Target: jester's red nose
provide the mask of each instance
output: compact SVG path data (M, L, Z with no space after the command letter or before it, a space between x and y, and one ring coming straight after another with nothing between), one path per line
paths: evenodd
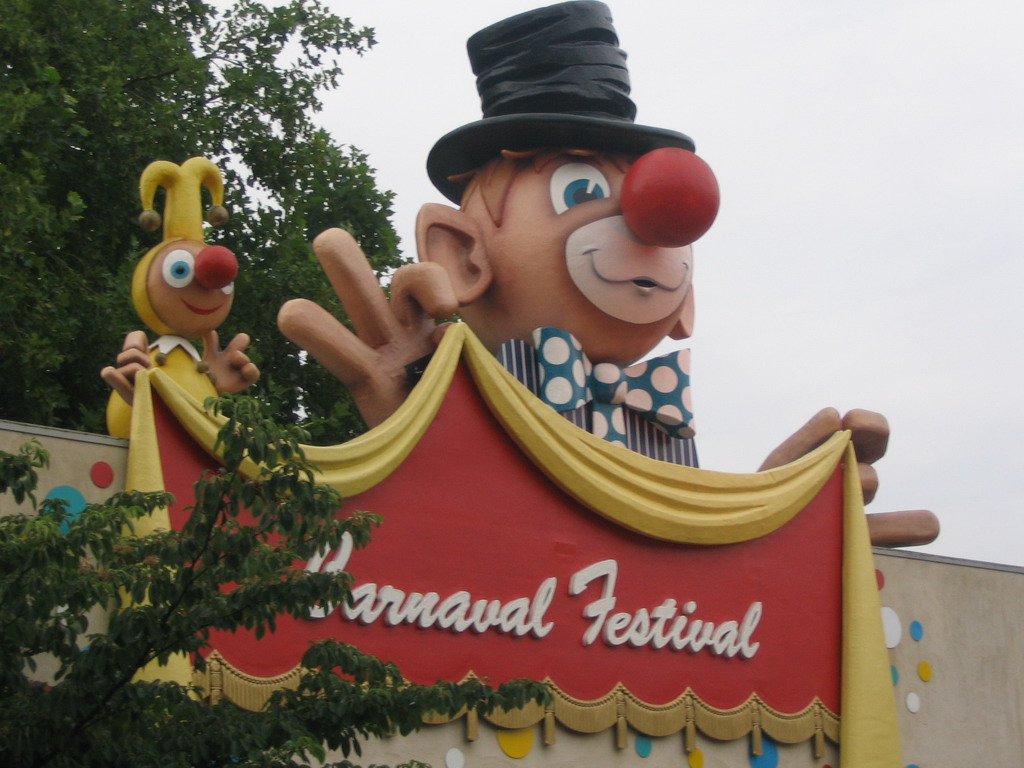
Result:
M238 272L238 265L235 255L228 248L218 245L204 247L195 259L196 280L204 287L212 289L218 289L223 288L233 282Z
M634 235L646 244L664 247L680 247L693 243L709 229L717 215L719 203L719 188L714 175L709 166L692 152L677 148L661 148L643 155L633 165L624 179L620 204L627 224Z

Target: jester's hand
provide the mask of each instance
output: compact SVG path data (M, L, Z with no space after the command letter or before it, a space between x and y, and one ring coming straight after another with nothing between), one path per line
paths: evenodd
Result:
M314 239L313 249L340 301L345 307L355 329L355 334L319 305L304 299L291 300L282 306L278 316L278 326L286 336L311 354L349 389L363 418L370 427L380 424L401 405L412 388L405 370L407 365L433 352L443 331L433 320L450 316L459 306L446 272L437 264L428 262L406 265L397 270L392 279L390 300L385 296L362 250L350 234L342 229L330 229Z
M239 392L257 381L260 376L259 370L244 351L249 345L250 337L244 333L237 334L222 351L219 347L218 331L213 330L203 335L203 361L207 366L207 373L219 393L232 393Z
M138 330L127 334L121 351L116 358L116 367L108 366L102 369L100 373L101 378L117 392L118 392L128 405L132 405L134 397L134 379L137 373L150 367L151 363L148 350L149 343L145 332Z

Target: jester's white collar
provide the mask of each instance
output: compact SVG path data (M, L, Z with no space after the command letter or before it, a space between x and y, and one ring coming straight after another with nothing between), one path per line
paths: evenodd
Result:
M192 357L195 362L201 362L202 358L192 343L183 337L176 335L163 335L158 338L150 345L149 350L155 349L159 352L167 355L176 348L180 347L188 354Z

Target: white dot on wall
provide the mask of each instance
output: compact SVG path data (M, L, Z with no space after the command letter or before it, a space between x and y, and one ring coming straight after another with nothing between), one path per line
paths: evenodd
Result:
M891 607L883 607L881 610L886 646L890 649L894 648L899 644L902 634L902 626L898 615Z
M446 768L464 768L465 762L465 757L462 751L457 748L452 748L447 751L445 758L445 764Z
M917 713L920 708L920 698L917 693L911 692L906 696L906 705L908 710L912 713Z

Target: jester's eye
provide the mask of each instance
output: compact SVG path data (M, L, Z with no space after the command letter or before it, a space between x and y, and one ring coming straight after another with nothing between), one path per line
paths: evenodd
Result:
M576 205L592 200L610 197L610 186L604 175L594 166L584 163L568 163L556 169L552 175L550 188L551 200L556 213L560 214Z
M192 282L195 271L195 258L193 254L183 249L179 249L169 252L164 258L162 269L162 275L167 284L176 288L183 288Z

